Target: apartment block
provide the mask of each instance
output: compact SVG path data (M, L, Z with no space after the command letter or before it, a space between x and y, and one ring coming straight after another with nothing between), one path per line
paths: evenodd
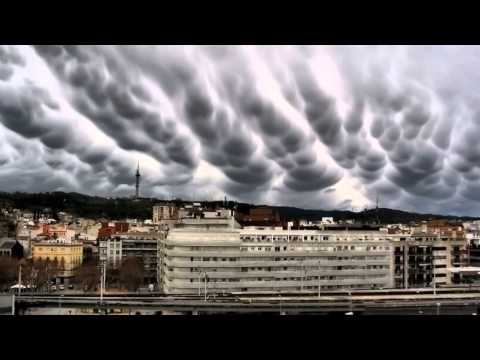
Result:
M145 283L153 283L157 282L157 257L159 249L159 241L163 236L163 232L156 232L154 233L117 233L110 237L99 239L99 256L100 262L106 262L115 267L119 267L124 259L128 257L137 257L143 260Z
M432 287L434 281L436 286L442 286L449 285L461 282L461 275L450 271L451 268L464 266L467 260L465 239L455 236L442 235L423 233L415 233L409 236L401 235L388 235L392 240L392 245L394 249L395 277L395 287L400 288L425 287Z
M270 291L287 292L298 291L315 292L319 290L389 288L394 286L393 267L393 250L384 233L379 231L293 230L276 227L251 227L241 228L232 216L213 219L192 219L171 230L165 240L161 241L161 260L159 276L165 293L176 294L203 293L205 285L209 293Z

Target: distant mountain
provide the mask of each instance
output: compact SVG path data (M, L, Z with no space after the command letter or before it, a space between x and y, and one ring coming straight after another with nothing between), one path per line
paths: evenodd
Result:
M75 193L54 192L48 193L10 193L0 192L0 208L16 208L33 211L41 211L47 208L51 210L52 216L62 211L68 212L81 217L92 218L124 219L129 218L148 219L152 217L152 206L162 200L154 198L133 199L129 198L106 198ZM359 222L372 223L377 221L377 216L380 223L407 223L413 221L419 221L436 219L459 220L471 220L480 219L476 217L460 217L447 215L411 213L399 210L385 208L371 209L360 212L356 212L337 210L318 210L281 206L272 206L279 214L282 219L289 220L299 219L312 220L318 220L324 217L332 217L336 220L343 220L352 219ZM258 206L253 204L239 203L229 201L226 205L230 208L236 208L238 212L248 213L249 209ZM202 201L203 206L212 206L223 205L223 201ZM184 201L178 199L172 201L180 206Z
M423 221L439 219L452 220L476 220L480 218L476 217L469 217L463 216L461 217L448 215L430 214L425 214L413 213L394 209L384 208L374 209L369 209L360 212L356 212L337 210L313 210L301 209L293 207L275 207L279 212L281 217L289 219L319 220L323 217L333 217L336 221L343 220L352 219L356 221L368 223L373 223L378 221L383 224L390 223L403 223Z

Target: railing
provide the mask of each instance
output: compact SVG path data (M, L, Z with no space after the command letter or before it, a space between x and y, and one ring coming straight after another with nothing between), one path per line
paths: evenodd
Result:
M297 270L287 270L273 269L270 271L265 270L245 271L238 270L234 271L207 271L210 278L240 278L263 277L273 277L280 278L305 276L301 268ZM328 276L364 276L383 275L390 273L390 269L359 269L337 270L327 270L321 269L320 271L316 270L308 270L306 274L307 277L312 276L319 276L323 277ZM198 278L198 272L177 271L167 271L168 277L175 279L192 279L197 282Z
M292 266L305 267L312 266L310 267L321 266L351 266L386 265L390 265L390 259L374 260L333 260L320 262L315 260L311 261L307 260L303 261L296 261L290 260L276 261L272 260L268 261L237 261L233 262L225 261L193 261L173 259L167 260L164 262L167 267L186 267L193 268L198 267L202 268L207 267L219 268L246 267L285 267Z
M214 291L214 289L230 289L253 288L268 288L274 290L280 288L290 287L300 288L302 284L302 280L291 280L253 281L243 280L236 282L208 282L207 285L208 291ZM320 280L320 287L331 286L341 287L344 286L354 286L361 287L367 285L383 284L386 288L391 281L390 276L382 276L378 277L373 277L366 279L350 279L340 280L336 279L328 280ZM176 280L170 280L167 285L169 288L186 289L198 289L198 281L197 283L175 279ZM318 280L304 280L303 283L304 288L308 287L318 288Z
M389 256L391 251L383 251L375 250L367 251L345 250L338 251L316 250L305 250L301 249L293 251L275 251L272 247L271 251L258 250L236 251L210 251L172 250L166 250L165 255L175 257L216 257L220 258L237 257L286 257L290 256L307 257L328 257L337 256L341 257L354 256Z

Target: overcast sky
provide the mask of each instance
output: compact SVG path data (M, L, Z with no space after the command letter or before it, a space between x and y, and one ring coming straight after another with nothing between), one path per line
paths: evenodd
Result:
M316 208L361 209L374 206L378 193L381 206L410 211L475 215L480 215L480 104L478 100L480 79L480 48L471 46L68 46L0 46L0 191L74 191L101 196L128 196L133 195L137 160L142 168L141 195L168 198L175 196L191 199L233 199L250 202Z

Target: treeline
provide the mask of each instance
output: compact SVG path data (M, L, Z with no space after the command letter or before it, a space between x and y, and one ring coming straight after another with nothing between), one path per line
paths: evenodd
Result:
M24 210L29 210L33 212L48 209L54 219L58 219L58 212L65 212L73 214L80 217L93 218L121 219L126 218L149 219L152 215L152 205L158 201L157 199L141 199L137 200L126 198L110 198L96 197L75 193L54 192L50 193L20 193L0 193L0 204L3 204L5 208L16 208Z
M105 282L107 289L125 289L129 291L136 291L144 283L144 269L142 259L137 257L126 257L119 266L115 268L111 266L106 267L106 280ZM85 262L75 271L74 283L76 284L85 291L98 291L99 289L101 273L101 268L97 259L93 258Z
M58 212L64 211L82 217L98 219L100 218L115 219L135 218L140 219L151 219L153 205L164 200L153 198L132 199L128 198L107 198L74 193L55 192L47 193L0 193L0 207L7 208L15 208L32 211L41 211L46 208L50 209L53 217L57 217ZM300 219L311 220L319 220L323 217L333 217L336 221L350 219L365 223L376 223L378 218L379 223L405 223L436 219L457 220L472 220L480 218L468 217L462 217L433 214L421 214L386 208L372 209L357 212L338 210L314 210L283 206L272 206L279 214L281 219L286 220ZM245 214L258 205L228 201L225 205L224 201L201 201L203 206L213 208L226 205L226 207ZM169 201L178 206L183 206L187 202L177 198Z
M21 266L21 284L29 287L28 291L45 292L49 290L49 286L64 271L65 265L64 261L59 261L23 259L20 260L6 256L0 256L0 292L8 291L11 286L18 283L20 268ZM107 288L124 289L131 291L136 291L144 283L144 269L142 259L135 257L126 257L117 268L107 267L106 282ZM72 280L78 289L86 291L98 291L100 283L101 271L98 259L89 259L75 270Z
M41 260L34 261L31 259L18 259L6 256L0 256L0 291L6 291L14 284L18 282L18 276L21 266L21 281L22 285L31 287L36 289L36 291L43 291L47 290L49 281L55 278L64 268L63 258L61 262L57 261Z

